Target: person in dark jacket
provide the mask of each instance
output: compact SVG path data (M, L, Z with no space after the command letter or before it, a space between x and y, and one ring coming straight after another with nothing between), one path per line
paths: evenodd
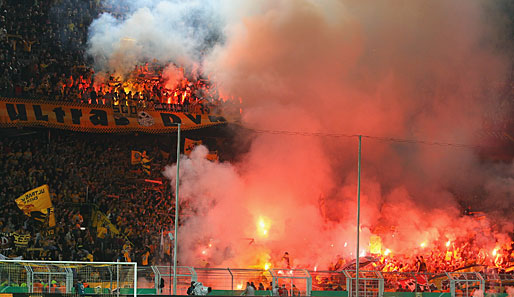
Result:
M191 281L191 285L187 290L187 295L194 295L195 281Z

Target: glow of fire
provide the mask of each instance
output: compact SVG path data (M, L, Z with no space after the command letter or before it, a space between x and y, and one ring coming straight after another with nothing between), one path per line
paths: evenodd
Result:
M206 255L207 251L206 250L202 250L201 254L202 253L204 255Z
M344 247L347 247L347 242L345 242L344 245Z
M269 262L265 263L264 268L264 270L269 270L271 267L271 263L267 263Z
M365 257L366 256L366 252L367 251L363 250L361 251L359 256L361 257Z
M257 223L257 233L262 237L267 237L269 234L269 230L270 224L268 219L264 217L260 216Z
M499 248L496 248L492 251L492 255L495 256L497 255L498 249Z
M421 248L424 248L426 245L425 241L424 243L423 241L420 245Z
M236 286L237 290L242 290L243 286L243 284L239 284Z
M449 239L446 243L446 247L449 247L451 243L451 242Z
M386 254L386 256L390 254L391 252L391 250L390 249L386 249L384 253L385 256Z

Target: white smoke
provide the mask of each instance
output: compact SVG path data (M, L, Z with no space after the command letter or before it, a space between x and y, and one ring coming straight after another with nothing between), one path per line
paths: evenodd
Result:
M106 1L114 11L110 13L104 13L94 20L89 29L88 54L94 58L97 69L125 74L133 69L135 65L155 61L164 65L175 63L191 67L200 60L209 43L216 43L220 37L221 19L217 8L216 1L202 1L198 0L188 1L143 0L141 1L119 1L114 2Z
M506 292L508 296L509 297L514 297L514 287L509 286L507 287L506 288Z

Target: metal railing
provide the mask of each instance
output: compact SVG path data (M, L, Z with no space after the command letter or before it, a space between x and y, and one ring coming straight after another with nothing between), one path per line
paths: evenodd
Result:
M138 294L171 294L173 279L173 266L136 266L132 263L70 262L0 260L0 292L35 292L70 293L78 280L90 285L89 290L94 292L132 294L136 285ZM270 295L279 287L288 291L290 296L295 295L310 296L313 291L347 291L351 297L357 289L355 270L333 271L311 271L303 269L271 269L267 270L222 268L198 268L179 266L177 270L177 292L184 294L192 281L198 281L215 290L221 290L230 295L239 295L246 287L247 282L254 283L256 287L269 291L263 294ZM469 297L479 290L495 293L505 293L506 288L514 286L514 275L489 272L459 272L437 273L359 271L359 295L378 297L384 296L384 292L448 292L454 297Z

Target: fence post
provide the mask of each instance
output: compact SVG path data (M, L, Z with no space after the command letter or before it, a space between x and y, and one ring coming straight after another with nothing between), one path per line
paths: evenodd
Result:
M230 268L227 268L227 269L229 272L231 276L231 290L233 294L233 289L234 291L233 286L233 276L232 272Z
M137 297L137 271L138 265L137 267L137 262L133 262L135 263L134 272L134 297Z
M117 264L116 263L117 274L116 272L117 278L117 296L119 297L120 293L120 287L119 272L120 274L119 264ZM117 262L119 263L119 259L117 259Z

